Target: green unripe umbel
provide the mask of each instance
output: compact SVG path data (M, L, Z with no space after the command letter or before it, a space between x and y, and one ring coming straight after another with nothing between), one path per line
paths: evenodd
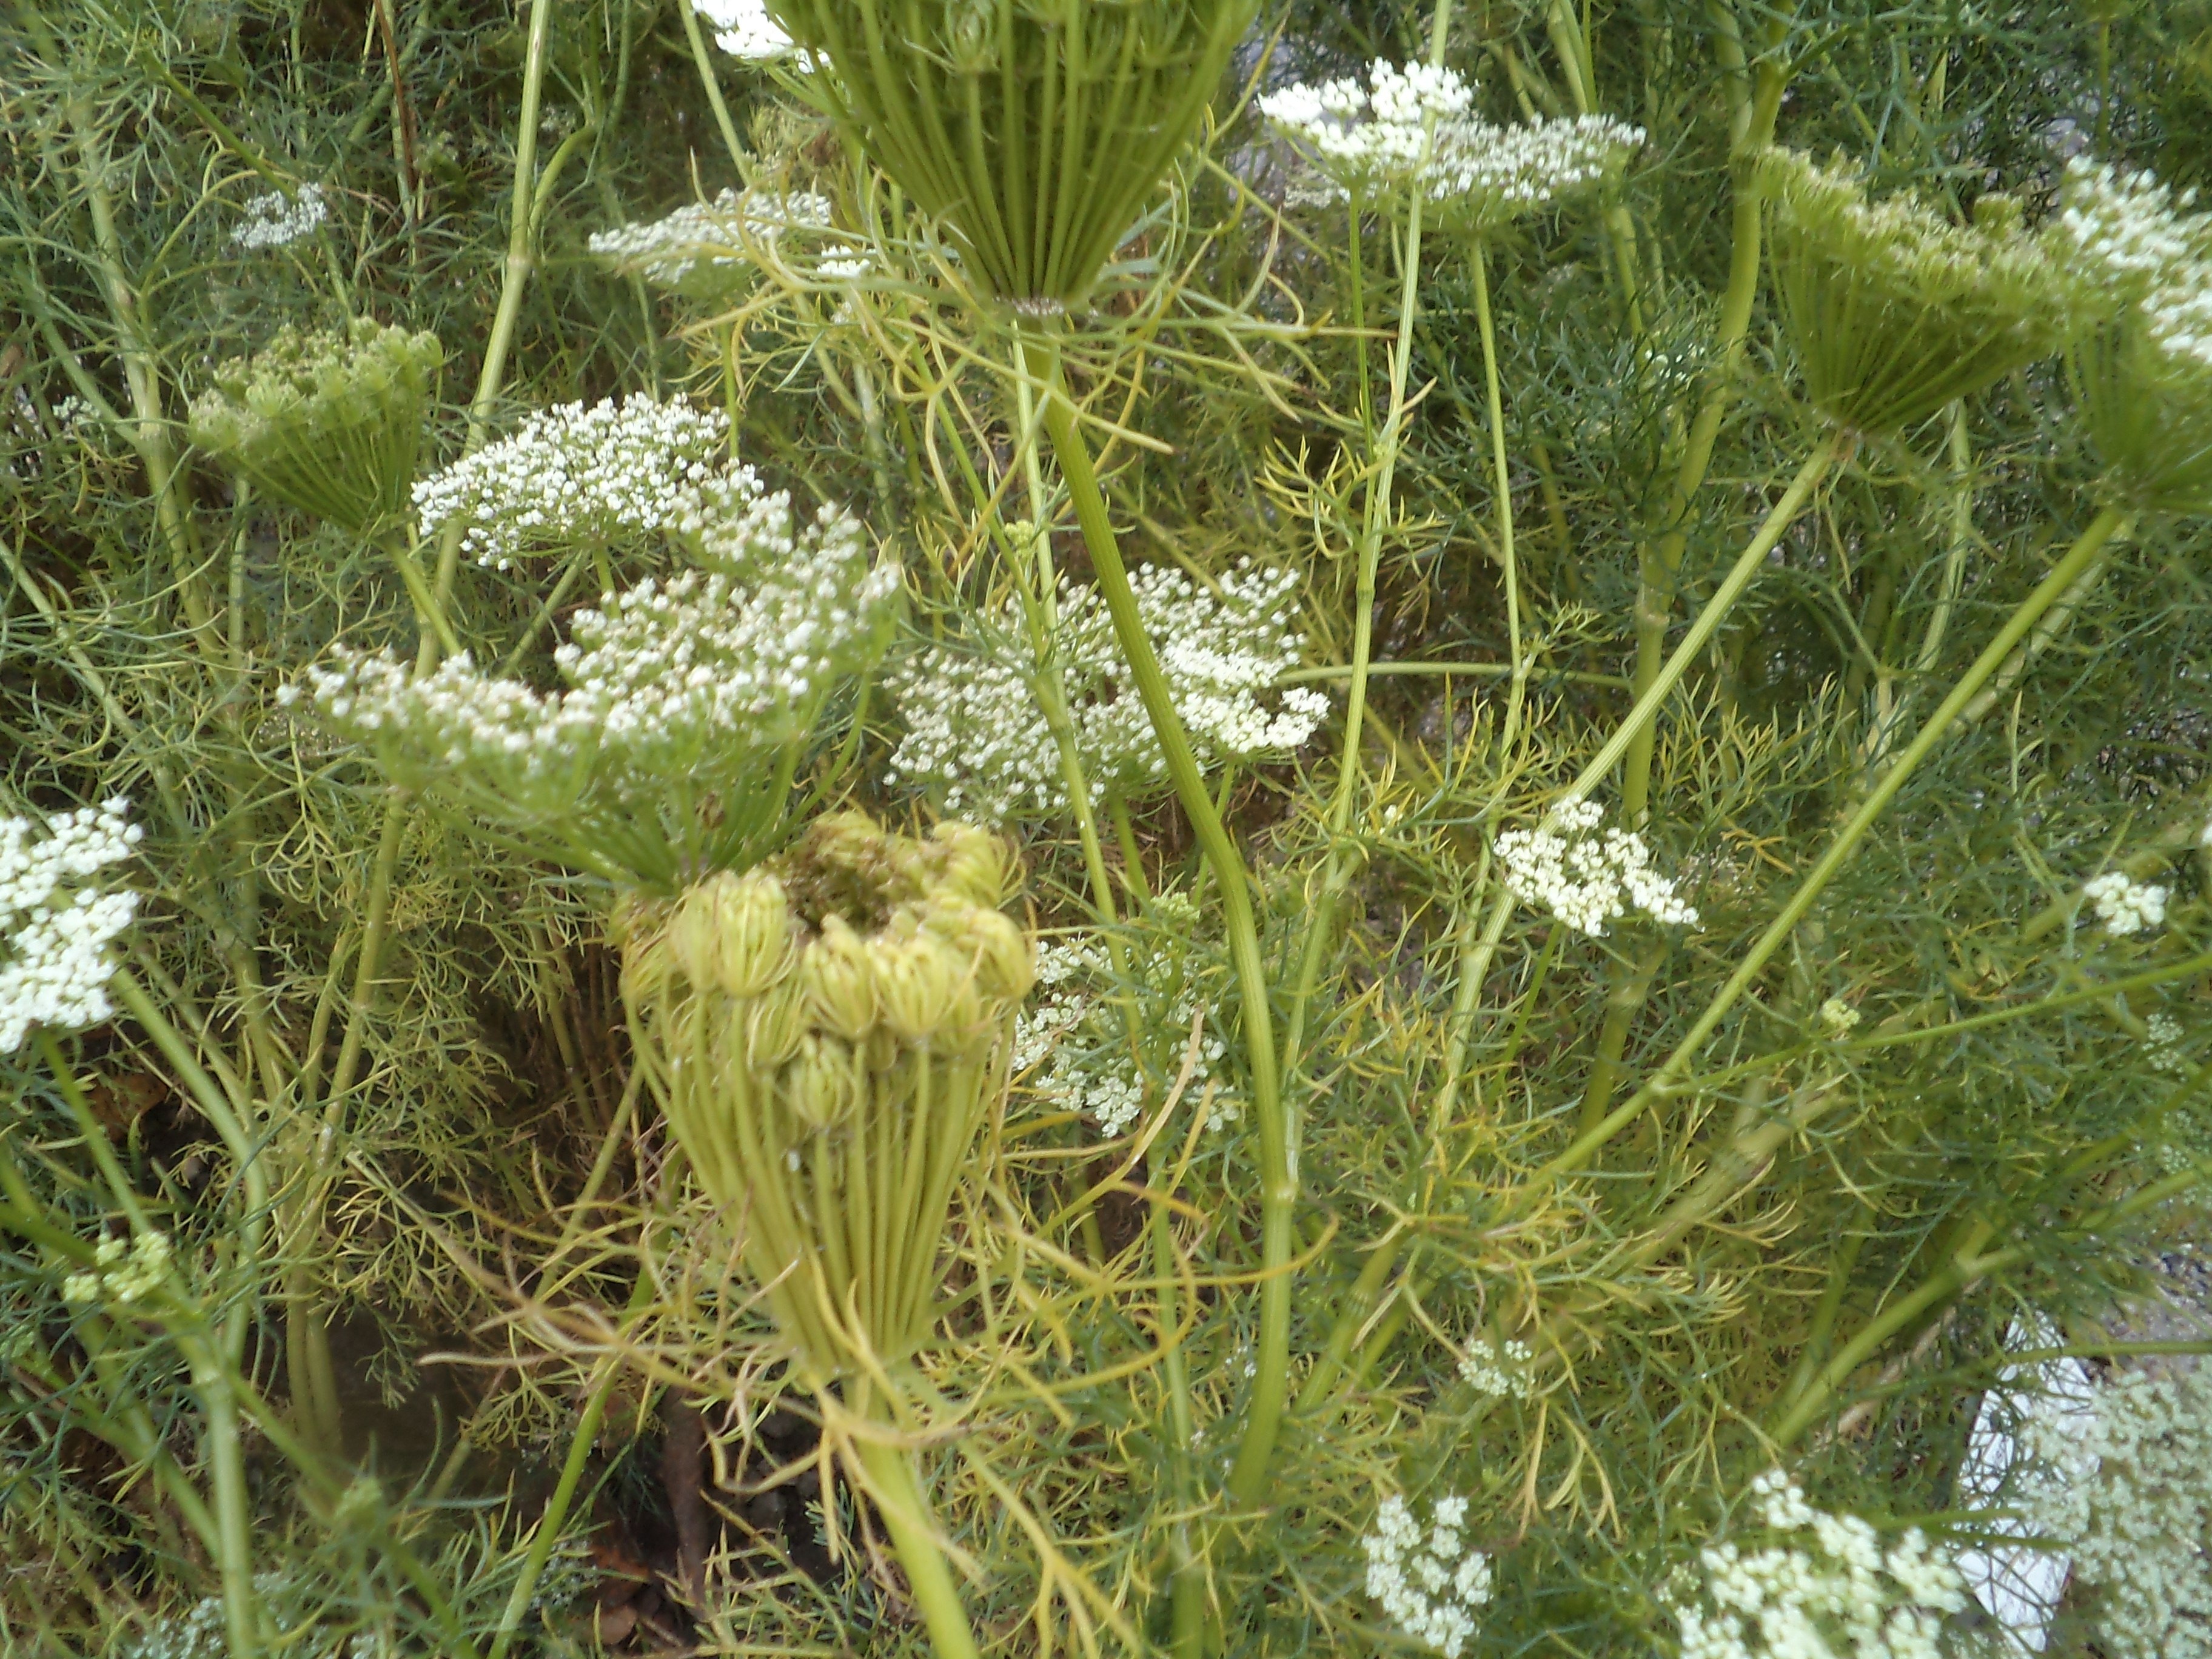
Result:
M914 1353L934 1328L938 1250L953 1192L984 1120L1004 1093L1014 1013L1035 977L1031 944L997 908L1012 871L1004 845L980 830L947 824L926 841L890 835L859 813L819 819L793 853L769 867L707 877L670 902L626 901L614 928L638 1060L703 1188L743 1227L746 1259L801 1367L820 1380L868 1360L891 1363Z
M921 207L950 228L985 289L1024 308L1050 313L1085 298L1200 121L1232 52L1253 17L1256 0L769 0L769 9L799 46L829 62L832 73L814 78L831 112L866 153Z
M1777 149L1759 163L1771 216L1771 265L1810 400L1823 414L1856 433L1887 436L1920 424L1957 398L1972 396L2008 372L2058 349L2068 329L2071 297L2068 283L2039 240L2021 233L2016 204L1984 198L1971 227L1959 226L1906 197L1869 202L1860 175L1843 165L1823 167L1796 152Z
M424 418L444 356L437 337L357 318L343 331L304 334L285 328L258 355L226 362L191 409L190 430L194 443L285 503L354 531L368 532L406 510Z

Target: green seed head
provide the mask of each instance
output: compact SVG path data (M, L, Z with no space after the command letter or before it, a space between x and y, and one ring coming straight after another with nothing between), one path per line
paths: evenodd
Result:
M1796 152L1776 149L1761 160L1761 175L1772 216L1771 268L1813 404L1832 420L1856 432L1886 436L1917 425L1957 398L1973 395L2013 369L2058 349L2069 326L2072 298L2069 283L2040 241L2021 233L2018 204L2000 199L1978 213L1973 227L1960 226L1906 197L1869 201L1861 175L1845 165L1820 166Z
M407 508L424 417L444 356L436 337L357 319L342 331L303 334L285 328L258 355L225 363L191 411L192 441L285 503L349 529L368 532Z
M769 0L771 12L798 44L829 63L833 73L816 78L832 113L861 149L924 210L948 227L988 293L1027 309L1055 310L1083 301L1202 118L1212 94L1256 8L1253 0Z

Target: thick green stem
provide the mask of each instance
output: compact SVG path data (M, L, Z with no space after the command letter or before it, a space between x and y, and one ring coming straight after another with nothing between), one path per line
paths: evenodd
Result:
M872 1439L859 1439L854 1443L878 1509L908 1577L909 1589L922 1616L939 1659L980 1659L980 1652L925 1495L913 1465L911 1453L904 1448Z
M1757 295L1761 263L1761 198L1754 161L1771 142L1787 74L1770 61L1747 73L1741 41L1730 19L1716 40L1724 71L1741 94L1732 122L1733 202L1729 276L1720 308L1717 364L1683 446L1657 538L1639 550L1639 584L1634 619L1637 638L1634 688L1640 697L1659 675L1686 540L1688 509L1706 476L1721 427L1739 392L1741 359ZM1634 828L1646 817L1656 728L1639 732L1628 752L1622 787L1623 822Z
M1267 983L1248 870L1204 785L1203 778L1139 616L1109 514L1049 344L1029 343L1024 350L1031 377L1047 388L1042 416L1124 657L1150 720L1173 786L1218 885L1242 1006L1243 1043L1260 1142L1262 1222L1261 1304L1256 1379L1245 1432L1228 1480L1229 1492L1242 1503L1257 1498L1281 1424L1288 1389L1291 1227L1297 1197Z
M1630 1100L1587 1131L1523 1188L1518 1200L1524 1205L1554 1179L1583 1165L1599 1147L1669 1091L1686 1073L1691 1062L1844 865L1922 762L1931 754L1981 689L2049 609L2072 588L2082 572L2100 558L2108 541L2130 526L2131 514L2108 506L2087 526L2069 551L2023 602L1952 690L1876 787L1838 831L1833 842L1676 1048Z
M1499 556L1504 576L1509 633L1509 654L1511 670L1507 712L1501 735L1501 746L1510 750L1516 738L1525 696L1528 667L1522 641L1522 612L1508 464L1502 413L1502 398L1487 274L1486 242L1476 241L1474 263L1479 328L1483 356L1499 540Z
M1566 792L1567 799L1583 799L1638 743L1649 737L1659 710L1739 598L1766 562L1768 556L1803 509L1816 486L1838 457L1848 440L1839 431L1826 436L1809 455L1669 659L1645 682L1630 714ZM1624 818L1631 818L1624 795Z
M251 1505L240 1437L239 1415L228 1371L215 1345L202 1340L179 1342L193 1375L194 1388L205 1419L205 1454L214 1492L220 1574L231 1654L234 1659L256 1659L261 1650L261 1631L253 1581Z
M739 139L709 56L692 0L680 0L678 8L693 57L725 144L741 179L749 177L750 158Z

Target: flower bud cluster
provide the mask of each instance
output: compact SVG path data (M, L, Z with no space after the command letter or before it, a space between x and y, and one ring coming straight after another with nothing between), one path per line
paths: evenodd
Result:
M2130 1371L2095 1389L2094 1408L2086 1415L2031 1414L2021 1433L2022 1445L2040 1467L2021 1498L2023 1521L2035 1534L2057 1541L2073 1555L2076 1585L2090 1589L2098 1650L2115 1659L2212 1659L2212 1369L2202 1366L2178 1377Z
M420 434L444 355L437 337L356 319L343 331L303 335L285 328L259 354L226 363L192 407L190 428L194 444L230 465L281 501L349 528L365 531L404 509L414 477Z
M1810 1659L1811 1655L1853 1659L1939 1659L1942 1615L1964 1610L1967 1599L1959 1571L1915 1528L1885 1550L1875 1528L1859 1516L1830 1514L1813 1508L1795 1482L1778 1470L1755 1479L1750 1490L1759 1525L1784 1540L1757 1549L1726 1541L1701 1552L1702 1579L1664 1597L1679 1624L1681 1659Z
M656 221L631 223L590 235L588 249L621 270L636 271L650 282L702 299L722 299L741 289L750 277L756 247L783 239L789 231L817 231L830 226L832 210L829 198L815 192L775 194L725 189L710 203L689 204ZM836 272L830 271L831 259L823 261L823 275L848 273L849 250L837 255Z
M1476 1613L1492 1598L1490 1556L1467 1540L1464 1531L1468 1503L1463 1497L1449 1496L1437 1500L1431 1512L1431 1525L1424 1530L1404 1498L1393 1494L1382 1499L1373 1530L1362 1540L1367 1559L1366 1590L1403 1636L1455 1659L1477 1629Z
M725 872L693 884L671 902L628 902L617 921L623 995L647 1075L707 1193L732 1213L744 1212L746 1256L789 1343L817 1373L834 1373L863 1350L884 1361L910 1354L934 1325L935 1259L951 1194L981 1121L1004 1087L1014 1012L1034 982L1030 941L1000 909L1015 875L1006 844L970 825L940 823L926 842L889 834L857 812L817 819L793 853L742 875Z
M321 226L328 217L328 208L321 186L313 182L302 185L295 193L276 191L259 195L245 204L242 221L232 230L230 241L248 252L288 246L306 237Z
M930 645L890 678L889 686L908 730L891 759L886 780L941 792L948 808L1002 822L1054 817L1070 807L1058 750L1036 690L1038 668L1012 604L979 623L965 640ZM1292 572L1243 567L1220 579L1216 593L1172 567L1146 566L1130 573L1139 612L1200 766L1285 754L1306 742L1327 714L1327 696L1307 687L1273 692L1275 680L1298 663L1304 642L1290 621L1298 579ZM1060 580L1054 645L1080 756L1091 787L1130 799L1163 790L1169 781L1141 700L1127 673L1104 602L1095 588Z
M1477 231L1488 228L1600 182L1645 142L1642 129L1599 115L1500 126L1473 113L1474 88L1454 71L1415 63L1401 68L1377 59L1365 76L1288 87L1261 98L1259 107L1328 184L1328 195L1365 194L1413 184L1452 222Z
M697 533L730 501L759 497L762 487L748 466L714 459L729 432L726 416L637 392L623 400L560 405L532 414L516 432L415 484L413 494L422 537L429 540L454 521L462 526L462 547L483 565L504 569L531 553Z
M1603 936L1606 922L1627 914L1632 907L1662 924L1696 927L1699 913L1677 896L1677 883L1653 868L1648 847L1638 833L1613 828L1596 835L1604 811L1594 802L1571 799L1558 804L1545 823L1534 830L1506 831L1498 836L1496 847L1509 890L1519 900L1549 911L1559 921L1593 937Z
M169 1273L173 1249L167 1235L156 1230L146 1230L128 1243L118 1236L104 1238L96 1249L94 1268L69 1276L63 1288L64 1299L74 1304L90 1304L104 1301L127 1307L151 1295L163 1285Z
M139 896L132 891L106 892L77 884L104 867L129 857L143 836L140 827L125 823L129 801L119 798L47 820L44 839L33 841L34 821L21 817L0 818L0 939L4 939L4 956L0 956L0 1055L19 1048L33 1028L78 1029L110 1018L113 1012L106 990L115 969L109 947L135 916Z
M2090 900L2098 920L2115 936L2131 935L2162 926L2171 890L2162 885L2137 883L2124 872L2113 870L2094 878L2084 884L2083 896Z
M795 525L788 495L764 493L748 471L717 480L712 518L689 523L702 568L642 582L573 617L570 638L554 655L566 689L551 692L481 672L464 653L419 681L395 654L340 652L333 665L310 669L307 683L320 715L339 732L374 745L388 772L412 785L442 783L459 775L502 803L514 821L550 822L571 814L620 816L665 795L673 778L714 789L757 765L759 756L805 733L827 691L880 653L896 616L901 586L896 566L874 561L865 530L847 514L827 508L806 528Z

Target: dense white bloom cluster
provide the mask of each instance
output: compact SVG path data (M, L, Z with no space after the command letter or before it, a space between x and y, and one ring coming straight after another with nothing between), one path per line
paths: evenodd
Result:
M1461 1378L1478 1394L1498 1399L1528 1398L1532 1391L1534 1379L1529 1370L1534 1352L1527 1342L1510 1339L1494 1351L1486 1346L1473 1346L1459 1358L1457 1369Z
M1118 1138L1133 1127L1146 1100L1146 1081L1128 1039L1122 993L1136 999L1141 1029L1159 1039L1154 1063L1168 1083L1180 1076L1200 1002L1182 953L1168 942L1190 939L1198 921L1197 908L1184 894L1167 891L1153 898L1149 919L1160 948L1131 951L1133 982L1115 988L1104 950L1088 939L1040 945L1032 1004L1018 1015L1012 1065L1024 1091L1041 1100L1089 1116L1106 1139ZM1182 1099L1205 1109L1206 1129L1217 1133L1242 1119L1240 1102L1216 1075L1228 1049L1209 1008Z
M1861 1517L1818 1511L1789 1476L1773 1470L1754 1480L1751 1491L1758 1522L1770 1532L1790 1535L1788 1540L1749 1551L1727 1541L1701 1552L1702 1583L1667 1597L1679 1625L1681 1659L1939 1659L1942 1615L1963 1610L1967 1602L1959 1572L1914 1528L1885 1550L1875 1528Z
M643 582L576 615L555 660L568 689L547 694L519 681L486 677L462 653L420 682L395 655L341 653L337 665L308 672L314 702L333 727L374 744L402 773L464 770L526 811L556 814L586 786L648 794L668 781L796 736L811 719L814 701L869 654L892 620L901 584L895 566L874 562L864 528L841 510L825 509L809 527L796 524L787 493L767 493L742 469L703 494L711 514L690 526L703 568Z
M1499 126L1473 114L1473 87L1449 70L1414 64L1400 68L1381 60L1370 64L1364 84L1358 76L1287 87L1261 99L1261 109L1309 160L1337 198L1414 182L1447 216L1483 229L1597 182L1644 142L1643 131L1601 115Z
M2022 1499L2023 1517L2034 1530L2064 1545L2075 1557L2076 1582L2095 1588L2099 1647L2114 1659L2206 1659L2212 1655L2212 1368L2201 1367L2178 1379L2131 1372L2098 1389L2087 1419L2029 1419L2022 1443L2044 1466Z
M127 1243L120 1236L104 1238L97 1248L94 1268L69 1276L62 1290L64 1301L85 1305L104 1301L126 1306L135 1304L158 1290L168 1275L172 1253L171 1242L165 1233L149 1229Z
M2097 918L2116 936L2131 935L2162 925L2170 890L2166 886L2136 883L2122 872L2114 871L2098 876L2084 884L2083 895L2091 900Z
M143 831L125 822L129 801L118 798L50 819L43 839L33 842L34 821L20 817L0 818L0 937L5 939L5 960L0 960L0 1054L19 1048L33 1027L78 1028L107 1019L113 1012L106 990L115 969L108 948L134 917L139 896L129 890L106 892L76 884L98 870L130 856Z
M1649 850L1639 834L1614 828L1596 835L1604 811L1593 801L1571 799L1558 804L1545 823L1534 830L1506 831L1498 837L1495 848L1504 866L1507 886L1517 899L1548 910L1557 920L1590 936L1602 936L1607 921L1627 914L1632 906L1662 924L1697 926L1698 912L1677 896L1676 882L1653 869Z
M1329 707L1324 693L1304 687L1273 692L1274 681L1297 664L1304 642L1291 622L1297 574L1245 566L1219 579L1218 593L1171 567L1147 565L1130 573L1139 613L1200 766L1294 750L1318 728ZM994 821L1052 817L1069 808L1058 749L1035 690L1036 670L1025 634L1011 604L957 644L933 644L889 680L908 732L893 756L887 779L943 791L947 810ZM1105 605L1095 588L1061 580L1055 647L1080 754L1091 787L1134 798L1165 787L1167 775L1142 701L1127 675Z
M589 251L655 283L710 297L730 287L750 268L748 245L775 241L792 230L821 230L831 224L832 204L815 191L775 194L723 190L711 203L690 204L658 220L630 223L590 235ZM841 250L819 263L825 277L862 273L867 265L861 260L856 270L850 250Z
M1394 1494L1382 1501L1374 1530L1362 1539L1368 1562L1365 1589L1398 1629L1409 1638L1440 1650L1447 1659L1455 1659L1476 1629L1475 1613L1492 1598L1492 1568L1488 1555L1467 1541L1464 1534L1468 1500L1456 1495L1438 1499L1432 1506L1430 1526L1425 1532L1405 1499Z
M1473 106L1474 88L1454 71L1416 63L1401 69L1382 59L1370 64L1366 78L1347 76L1316 84L1297 83L1261 97L1261 112L1291 137L1340 191L1377 189L1418 178L1434 156L1439 124L1467 117Z
M759 484L748 467L713 459L728 433L726 416L635 393L623 400L560 405L532 414L514 434L414 484L413 497L422 537L430 538L457 520L463 527L463 545L480 563L502 569L532 550L699 532L731 503L759 496Z
M286 246L301 240L321 226L329 216L327 204L319 184L307 183L293 194L276 190L257 197L245 204L242 221L232 230L230 240L244 249L255 250Z
M726 54L753 61L766 61L793 55L798 49L784 29L769 15L761 0L690 0L699 15L714 31L715 45Z
M2184 216L2196 201L2193 191L2178 195L2148 173L2124 171L2078 156L2069 164L2051 234L2080 279L2102 296L2139 306L2146 337L2160 352L2203 370L2212 370L2212 216Z

